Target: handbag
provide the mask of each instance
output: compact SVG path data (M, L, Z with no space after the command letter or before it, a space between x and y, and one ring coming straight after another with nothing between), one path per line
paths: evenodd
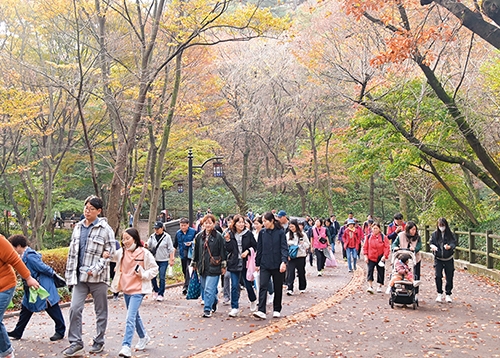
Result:
M289 249L289 257L292 259L298 258L297 257L299 246L297 245L290 245L288 249Z
M321 236L318 240L320 243L324 245L325 244L328 242L326 238L322 237ZM319 238L320 234L316 228L315 227L316 234Z
M335 257L333 253L334 252L330 252L330 258L327 258L325 262L325 266L328 267L337 267L338 265Z
M61 276L56 273L54 273L53 277L54 283L56 288L61 288L66 286L67 285L65 279Z
M210 260L209 261L212 266L218 266L221 264L222 260L221 256L217 256L213 257L211 253L211 251L207 241L205 241L205 246L208 250L210 258Z
M191 299L196 299L200 297L201 293L201 284L196 270L193 270L192 275L191 273L190 281L188 287L188 291L186 297L186 299L190 300Z

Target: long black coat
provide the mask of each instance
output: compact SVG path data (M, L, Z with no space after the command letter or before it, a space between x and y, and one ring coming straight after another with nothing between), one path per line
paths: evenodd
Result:
M230 230L230 240L225 242L225 248L227 252L227 271L234 272L241 271L242 267L246 267L247 258L241 260L241 253L252 248L257 252L257 242L254 237L253 233L248 230L242 235L242 252L240 253L236 239L234 233Z

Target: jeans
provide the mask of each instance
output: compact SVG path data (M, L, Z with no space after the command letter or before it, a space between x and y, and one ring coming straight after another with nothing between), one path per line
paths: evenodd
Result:
M68 340L71 344L76 343L83 346L84 344L82 337L82 315L86 298L89 293L91 294L94 301L94 308L96 319L96 328L97 334L93 337L94 343L104 344L104 338L107 325L108 313L107 297L108 285L103 282L97 283L79 282L73 287L72 294L69 318Z
M443 293L442 285L443 273L443 268L446 276L446 282L445 291L446 295L451 295L453 287L454 267L454 260L453 258L447 261L435 259L434 263L435 269L435 282L438 295Z
M240 288L239 280L240 280L241 271L237 271L235 272L230 272L231 286L231 308L233 309L237 309L239 308Z
M124 297L127 309L126 326L125 332L122 343L122 346L126 346L131 347L132 339L135 331L137 331L139 338L145 338L146 332L142 320L139 313L139 309L143 300L144 294L131 294L133 295L124 294Z
M62 312L58 303L51 306L49 304L45 310L55 323L55 332L63 336L65 335L66 328ZM22 305L18 321L15 328L12 332L13 336L22 337L23 333L33 314L28 308Z
M158 268L159 271L158 276L152 279L153 291L157 293L159 296L163 296L165 291L166 273L169 263L168 261L156 261ZM159 275L159 287L157 283L157 278Z
M13 288L0 292L0 356L3 357L9 355L13 350L12 346L5 327L3 322L3 318L8 305L12 299L15 291L15 286Z
M348 265L349 272L353 270L353 267L355 271L357 267L356 265L357 261L357 252L356 248L347 248L346 250Z
M223 285L222 283L223 289L223 295L225 303L230 301L231 293L231 281L230 272L226 270L226 272L223 276Z
M250 302L252 302L256 301L257 298L255 292L253 284L253 279L252 281L248 281L246 275L247 277L247 269L245 265L243 265L243 269L241 272L241 274Z
M220 274L215 276L201 276L201 287L204 293L203 295L204 303L204 312L209 314L218 301L217 298L218 290L217 288L219 280Z

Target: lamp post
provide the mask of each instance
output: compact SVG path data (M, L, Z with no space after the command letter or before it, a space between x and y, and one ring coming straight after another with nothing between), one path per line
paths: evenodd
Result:
M224 157L218 156L212 157L208 159L200 165L193 165L193 156L192 149L188 149L188 182L189 190L188 194L189 200L189 225L192 226L193 222L193 169L202 169L209 161L215 160L213 168L213 177L223 177L223 169L222 164L220 161Z

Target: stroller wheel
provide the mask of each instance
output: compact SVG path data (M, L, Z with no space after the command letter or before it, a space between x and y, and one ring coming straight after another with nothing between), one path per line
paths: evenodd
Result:
M413 310L415 310L417 305L414 301L413 306Z
M394 302L392 298L390 298L389 301L389 303L392 309L394 309Z

